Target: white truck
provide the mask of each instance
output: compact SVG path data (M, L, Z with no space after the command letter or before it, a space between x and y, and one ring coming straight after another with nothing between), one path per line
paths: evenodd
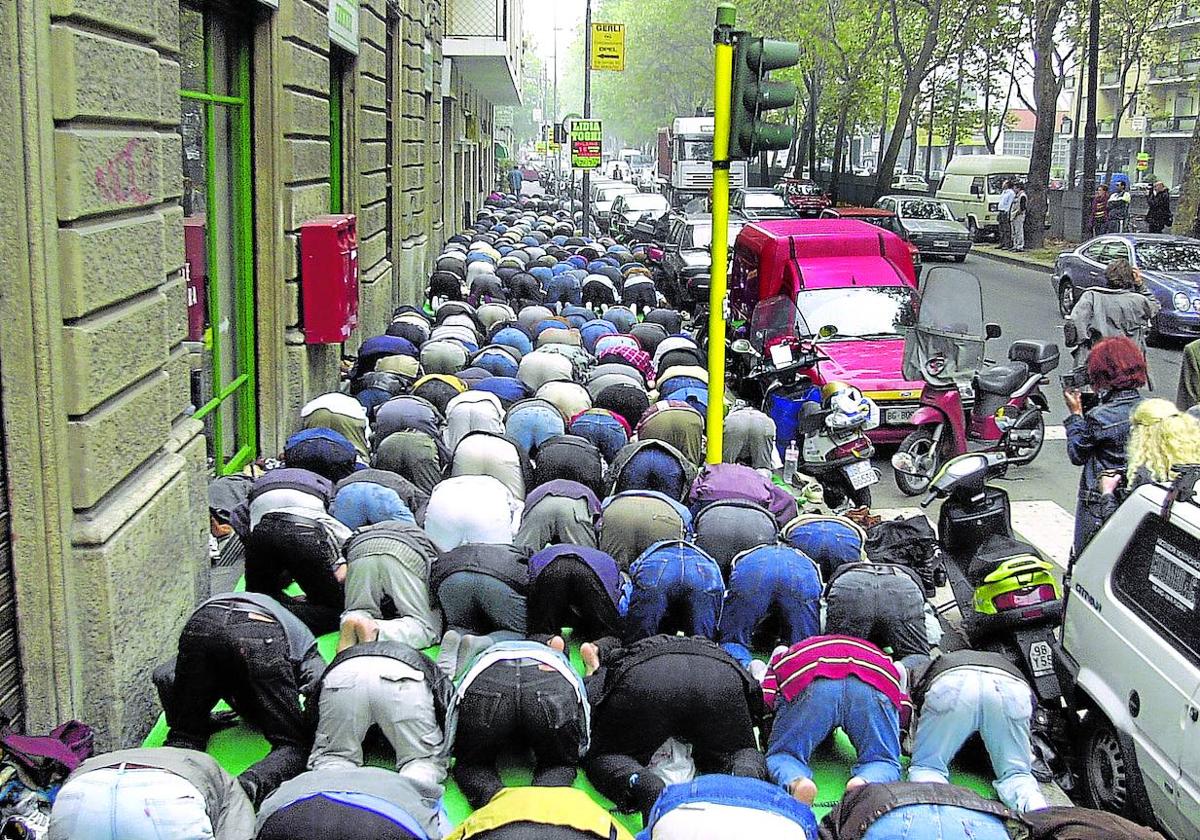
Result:
M707 197L713 185L712 167L714 118L710 116L675 118L670 129L659 129L659 173L666 181L664 192L673 207L682 207L692 199ZM730 189L744 188L747 184L747 162L735 161L730 164Z

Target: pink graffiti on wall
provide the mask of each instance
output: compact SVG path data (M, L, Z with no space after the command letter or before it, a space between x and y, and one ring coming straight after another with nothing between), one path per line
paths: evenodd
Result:
M107 201L121 203L133 202L141 204L150 201L153 196L143 188L150 175L153 164L153 152L150 144L138 137L128 140L124 148L95 170L95 181L101 196Z

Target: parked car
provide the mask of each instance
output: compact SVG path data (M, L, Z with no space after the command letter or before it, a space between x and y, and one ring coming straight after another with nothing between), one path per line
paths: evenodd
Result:
M1125 258L1140 271L1143 280L1162 307L1153 325L1153 334L1166 337L1191 339L1200 336L1200 241L1188 237L1165 234L1124 233L1099 236L1058 257L1051 278L1061 316L1069 314L1081 292L1090 286L1103 286L1105 267L1116 258Z
M821 212L820 218L835 218L854 219L862 221L893 233L904 239L905 232L895 212L875 207L831 207ZM912 259L915 274L919 279L922 265L920 250L911 242L905 239L905 243Z
M881 197L876 203L876 207L896 213L903 232L903 238L915 245L925 259L932 256L953 258L956 262L963 262L971 249L972 237L967 227L955 219L946 204L935 199L898 195Z
M690 308L700 301L707 300L711 271L712 218L710 214L696 214L675 217L672 221L664 248L665 253L662 263L662 291L674 308ZM744 221L731 218L728 229L728 238L731 253Z
M648 215L651 220L658 220L669 212L669 204L664 196L656 193L636 192L619 194L610 208L609 229L612 236L628 233L641 218Z
M1166 486L1144 485L1136 490L1111 517L1074 563L1065 612L1061 645L1056 661L1068 704L1079 722L1074 733L1082 792L1089 805L1119 813L1138 822L1155 825L1174 840L1200 838L1200 611L1200 508L1186 495L1171 506Z
M756 188L741 188L730 192L730 213L747 220L753 220L773 218L792 218L797 214L790 206L785 196L770 189Z
M895 176L893 182L889 188L893 190L919 190L924 191L928 190L929 184L927 180L921 176L913 174L900 174Z
M776 192L785 197L789 205L801 216L817 216L823 210L831 205L830 199L816 183L807 178L784 178L773 188Z
M612 204L619 195L639 192L637 187L629 183L619 182L604 186L595 191L592 203L592 214L601 230L607 230Z
M964 223L975 241L981 241L988 236L999 237L998 204L1006 182L1014 179L1027 180L1030 163L1030 158L1010 155L959 155L950 162L935 196L939 200L945 201L956 219Z
M924 382L907 381L901 372L905 327L913 322L918 300L917 283L906 244L899 236L857 220L845 219L759 221L746 226L738 237L734 250L730 284L730 304L736 318L747 318L757 302L781 294L791 296L805 323L804 332L815 340L822 357L807 374L818 387L834 380L853 383L880 407L882 425L867 433L875 443L899 443L914 428L908 423L917 408Z

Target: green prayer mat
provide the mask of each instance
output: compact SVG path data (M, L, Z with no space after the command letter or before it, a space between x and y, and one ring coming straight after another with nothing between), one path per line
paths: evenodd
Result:
M836 803L849 780L855 754L847 736L839 729L812 757L810 763L818 789L818 798L814 811L819 821ZM215 733L209 740L207 751L232 775L237 775L268 754L269 744L254 728L242 723ZM452 824L458 826L472 810L451 776L445 782L444 806ZM951 782L969 788L988 798L995 798L989 782L979 774L955 770L951 775ZM502 766L501 776L506 786L522 786L531 783L532 772L528 767ZM598 805L613 812L616 806L596 790L581 770L576 777L574 787L584 790ZM167 733L165 718L161 715L143 743L145 747L162 746ZM327 662L332 660L336 651L338 633L330 633L318 638L319 651ZM640 814L616 814L617 819L635 834L643 828ZM388 768L393 767L394 756L367 753L367 764ZM577 643L568 646L570 661L580 674L585 673ZM422 652L435 659L440 647L430 647ZM244 591L244 580L238 582L237 590ZM289 594L300 594L294 584ZM217 709L228 709L227 704L219 703Z

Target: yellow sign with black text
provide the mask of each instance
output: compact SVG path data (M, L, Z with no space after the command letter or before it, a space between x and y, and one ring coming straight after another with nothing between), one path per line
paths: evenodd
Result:
M591 28L592 43L591 56L591 70L625 71L625 25L609 23L592 23Z

